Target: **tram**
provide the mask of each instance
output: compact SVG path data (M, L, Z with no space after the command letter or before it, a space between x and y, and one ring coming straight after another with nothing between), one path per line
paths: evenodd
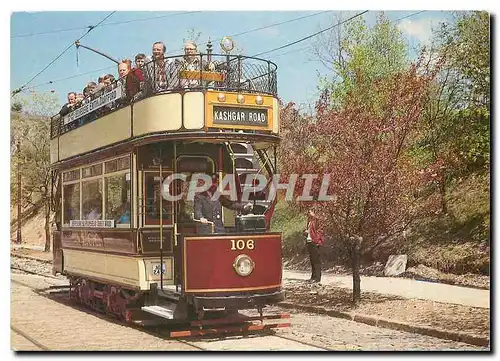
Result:
M282 241L280 233L269 232L275 202L266 198L271 181L257 188L255 180L257 175L270 179L276 172L276 148L279 142L279 109L277 95L277 66L268 60L232 54L212 54L210 45L205 54L197 54L201 64L211 64L194 70L178 69L176 80L166 87L158 87L154 79L145 79L147 91L142 98L125 100L124 79L119 79L104 94L62 117L58 115L52 118L50 151L56 220L53 232L53 273L66 275L70 281L70 296L73 300L128 321L139 323L160 317L166 322L188 323L196 328L171 333L172 337L217 332L232 325L248 330L290 326L282 320L287 314L267 315L264 308L282 301L285 296L282 286ZM228 174L234 176L238 200L246 190L254 209L248 214L222 207L224 233L200 232L201 223L194 215L195 204L184 192L194 174L216 174L221 179ZM257 316L244 316L237 311L255 309ZM166 182L177 174L184 178ZM172 65L181 57L170 57Z

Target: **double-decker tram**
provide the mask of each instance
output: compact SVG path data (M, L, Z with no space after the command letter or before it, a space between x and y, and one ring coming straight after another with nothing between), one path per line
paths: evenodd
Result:
M279 142L279 112L277 94L277 66L268 60L227 54L210 54L197 54L200 66L185 67L182 56L164 58L169 67L165 83L158 85L157 78L145 76L139 97L127 97L127 78L120 78L97 96L86 99L85 104L66 115L53 117L51 129L51 156L56 224L53 234L53 272L65 275L70 281L70 296L73 300L128 321L139 323L154 319L185 326L171 332L172 337L236 330L253 330L289 326L286 314L267 314L265 307L283 301L281 233L269 232L275 202L268 199L272 177L276 172L276 147ZM219 214L212 203L197 204L197 197L207 182L203 175L211 177L221 193L233 187L234 199L224 203ZM156 64L148 63L145 67L154 73ZM256 309L253 316L240 310ZM206 205L212 214L202 213ZM253 210L241 205L250 202Z

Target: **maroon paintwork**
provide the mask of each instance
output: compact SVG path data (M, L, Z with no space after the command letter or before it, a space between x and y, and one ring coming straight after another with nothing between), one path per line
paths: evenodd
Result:
M183 241L183 274L184 292L191 293L237 292L276 289L281 287L282 269L282 259L281 234L271 234L239 235L185 237ZM245 277L238 275L232 265L239 254L249 255L255 264L253 272ZM255 249L231 250L232 244L231 240L242 240L246 243L250 239L254 241Z
M61 240L62 248L81 249L111 253L126 254L137 254L137 249L135 231L127 230L122 230L112 229L108 230L92 229L66 229L61 232L62 234Z

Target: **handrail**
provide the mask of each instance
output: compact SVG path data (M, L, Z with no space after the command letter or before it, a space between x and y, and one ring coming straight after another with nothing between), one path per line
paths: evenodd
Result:
M82 125L103 116L111 111L121 108L139 100L158 94L190 90L199 90L244 91L249 93L266 94L277 96L277 65L271 61L259 58L240 55L206 54L198 54L188 59L184 56L173 56L165 57L162 62L148 61L142 68L138 69L143 78L141 82L137 76L138 70L130 71L126 77L120 78L90 96L74 107L72 111L63 116L57 115L53 116L51 122L51 137L53 138Z

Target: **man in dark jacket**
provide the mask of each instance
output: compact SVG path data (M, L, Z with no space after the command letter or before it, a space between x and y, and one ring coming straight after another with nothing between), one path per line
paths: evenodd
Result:
M214 233L225 233L225 230L222 218L222 206L235 210L246 212L250 211L254 206L250 203L245 204L237 202L234 202L221 195L218 199L214 200L211 199L217 188L217 175L212 175L212 184L208 191L195 195L194 200L194 218L204 224L199 227L199 234L211 234L211 226L208 222L212 222L214 226Z
M59 113L60 116L62 117L68 114L75 109L76 103L76 93L74 92L70 92L69 94L68 92L67 98L68 102L65 104L64 104Z
M324 239L323 232L319 228L318 220L315 214L311 209L308 213L308 218L307 227L305 231L307 237L306 240L307 249L309 254L311 265L312 273L310 281L315 282L320 282L321 278L321 264L319 248L324 243Z

